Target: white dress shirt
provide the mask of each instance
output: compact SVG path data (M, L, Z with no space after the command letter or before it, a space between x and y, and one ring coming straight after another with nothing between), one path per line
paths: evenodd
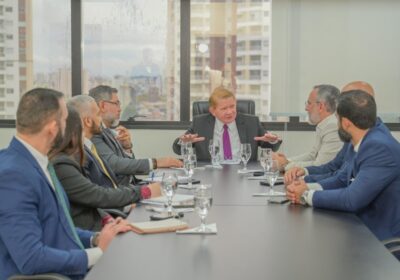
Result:
M230 161L236 161L240 159L240 139L237 127L235 121L231 122L231 123L227 124L228 128L228 131L230 139L232 155L232 160ZM223 141L224 123L219 120L216 118L214 130L213 140L214 142L217 138L220 142L220 160L223 161L229 162L228 160L224 160L224 150Z
M17 136L16 135L16 139L21 142L21 143L32 155L37 161L42 170L46 176L54 192L55 188L53 184L51 179L50 174L47 168L48 166L48 159L47 155L44 155L38 151L33 147L29 144ZM88 268L90 268L99 260L102 255L102 251L100 248L96 247L95 248L91 248L85 249L86 254L87 252L88 262Z

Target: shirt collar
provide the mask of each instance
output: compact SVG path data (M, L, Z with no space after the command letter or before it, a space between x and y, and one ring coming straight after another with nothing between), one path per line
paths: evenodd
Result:
M85 137L84 140L84 145L88 148L89 148L90 151L93 145L93 142L89 139Z
M365 134L360 140L354 147L354 151L357 153L359 150L361 144L365 136Z
M224 123L219 120L220 119L215 118L216 120L216 121L215 125L218 131L223 131L223 129ZM228 124L227 125L229 130L232 130L235 126L236 124L234 120L233 122L232 122Z
M28 150L37 161L40 166L43 170L47 170L48 164L49 163L47 155L44 155L32 146L17 136L15 136L18 141Z
M324 119L319 123L317 124L316 128L322 130L324 130L329 124L333 122L337 123L337 119L335 115L336 114L332 114L330 115Z

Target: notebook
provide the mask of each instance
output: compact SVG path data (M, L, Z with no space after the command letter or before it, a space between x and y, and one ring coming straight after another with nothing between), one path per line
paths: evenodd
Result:
M170 219L169 219L158 221L152 221L135 223L131 223L132 229L135 232L139 234L148 234L157 233L170 232L174 232L178 230L183 230L188 228L188 224L187 223L177 219L173 218Z

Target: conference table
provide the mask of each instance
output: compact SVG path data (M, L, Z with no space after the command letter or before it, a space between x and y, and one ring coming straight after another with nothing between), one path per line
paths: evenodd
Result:
M216 223L218 231L216 235L182 235L174 233L168 233L141 235L131 232L117 236L99 261L91 270L85 279L91 280L114 279L183 279L228 279L232 280L269 279L287 280L292 279L344 279L372 279L400 279L400 264L375 237L356 215L347 213L331 211L291 204L270 204L265 197L252 197L253 193L266 192L267 188L259 184L260 180L249 180L247 174L238 174L237 170L242 167L235 165L225 165L222 170L212 169L196 170L194 176L204 184L213 184L213 204L207 219L207 223ZM152 213L139 205L127 218L133 222L147 221ZM182 220L188 223L190 227L197 227L201 222L196 212L186 213ZM260 169L258 163L250 163L248 169ZM178 190L182 193L192 193L187 190Z

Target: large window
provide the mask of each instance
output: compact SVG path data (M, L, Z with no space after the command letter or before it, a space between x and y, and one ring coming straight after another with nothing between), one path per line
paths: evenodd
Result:
M69 1L57 0L2 0L0 4L0 119L15 119L16 111L20 95L30 89L37 86L53 88L64 92L67 96L71 96L71 57L70 22L71 14Z
M180 25L179 14L180 1L172 0L153 0L149 1L137 0L83 0L83 76L83 93L87 93L89 89L100 84L107 84L118 89L122 109L121 120L132 118L136 120L155 121L159 120L172 121L179 121L180 115L179 106L180 102L179 85L179 29Z
M259 1L248 0L238 1L217 1L191 0L191 11L190 33L191 41L191 69L190 92L191 101L202 100L207 100L214 88L223 86L231 89L239 99L253 99L256 103L256 113L265 121L270 112L270 42L270 23L271 6L269 0Z

